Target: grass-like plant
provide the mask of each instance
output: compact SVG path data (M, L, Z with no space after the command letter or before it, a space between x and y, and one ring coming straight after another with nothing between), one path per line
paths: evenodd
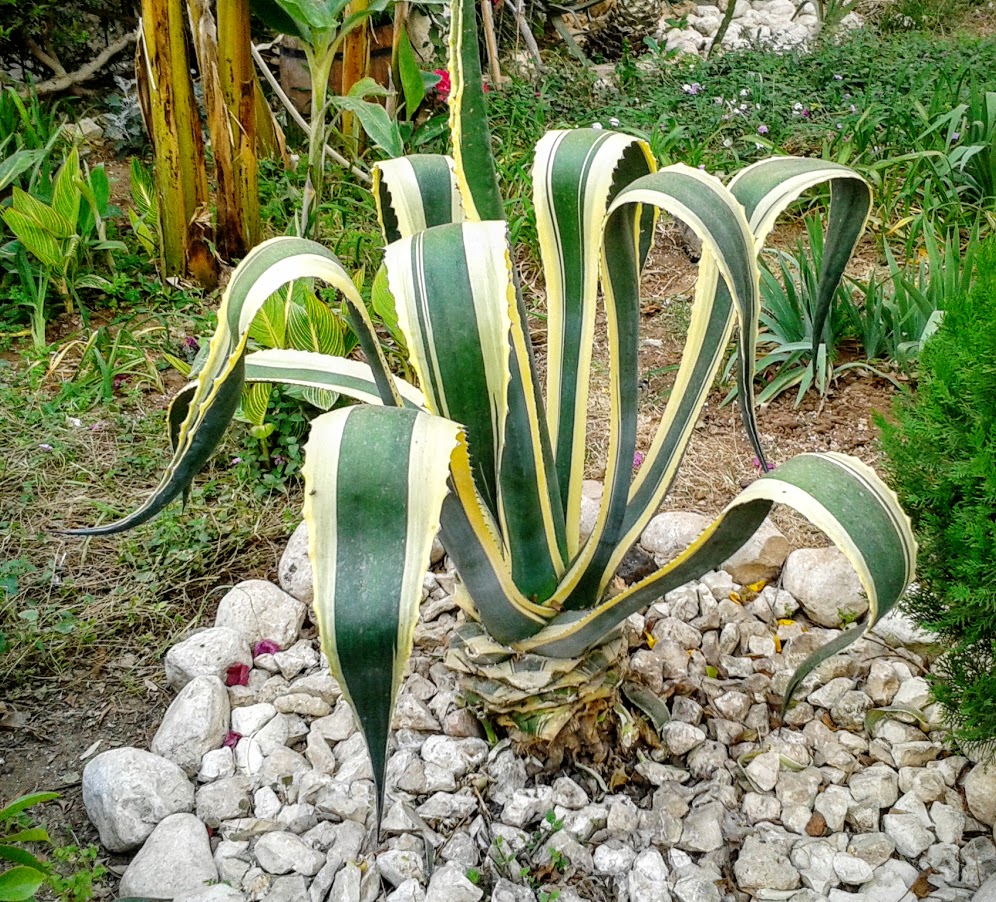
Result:
M534 200L547 293L546 385L534 364L525 303L514 271L487 125L472 1L454 3L450 48L452 157L406 157L379 165L374 186L386 240L385 269L421 391L391 376L359 294L345 270L325 247L299 238L276 238L254 249L233 275L222 302L207 362L169 412L175 455L158 489L136 511L118 521L74 534L107 535L144 523L185 490L216 447L238 404L244 379L330 388L369 403L320 415L312 424L304 469L315 604L324 651L365 735L382 801L390 716L412 647L424 572L437 528L460 574L460 596L481 626L462 646L462 661L497 701L526 689L520 726L546 739L612 705L619 644L610 640L624 618L724 561L754 533L776 501L795 507L826 532L852 560L868 595L871 623L900 597L913 574L915 543L893 493L860 461L838 454L801 454L752 484L680 555L662 569L622 590L612 581L620 562L667 494L735 329L742 352L739 372L744 425L763 461L754 418L751 381L759 310L758 254L778 215L805 190L829 182L832 197L815 334L867 216L871 195L865 182L843 166L792 158L766 160L741 172L728 186L703 172L680 164L658 171L645 143L629 136L593 129L551 132L538 143L533 172ZM703 248L687 343L668 406L641 468L633 477L638 414L640 277L660 210L679 217L701 237ZM319 278L341 291L367 362L292 351L244 352L254 314L281 285L298 278ZM599 294L604 296L610 378L611 421L603 501L592 535L583 541L579 529L590 369ZM795 674L788 696L811 665L861 635L858 627L842 634Z

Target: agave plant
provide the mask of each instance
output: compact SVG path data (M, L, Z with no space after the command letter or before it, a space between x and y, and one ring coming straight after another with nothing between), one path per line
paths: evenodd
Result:
M328 249L300 238L276 238L254 249L231 277L203 371L170 409L175 455L160 485L142 507L120 521L75 533L107 535L143 523L184 490L208 459L236 408L244 380L280 382L334 390L367 403L320 415L312 423L304 470L314 595L324 651L365 736L382 802L390 716L413 641L423 578L436 529L458 570L464 600L490 641L475 663L486 668L496 643L504 646L507 683L537 694L551 686L550 674L566 674L582 684L612 655L611 638L625 617L723 562L752 536L776 501L794 507L823 529L852 560L868 594L871 622L891 607L912 578L916 543L894 496L866 465L840 454L808 454L789 460L742 492L688 549L659 571L620 591L611 584L621 560L659 506L673 480L732 333L738 329L742 417L758 455L763 457L753 416L751 378L758 321L758 253L778 214L804 190L829 181L832 195L820 294L824 313L870 208L869 188L855 173L837 165L784 157L757 163L725 186L709 174L680 165L657 171L645 142L600 130L552 131L538 144L534 169L535 203L547 289L548 336L545 387L534 365L526 309L512 263L486 123L471 0L455 4L450 46L452 157L407 157L379 165L374 186L386 240L385 269L421 391L390 375L360 295ZM640 277L659 210L680 217L700 236L703 247L689 336L670 401L641 467L633 478L637 420ZM244 353L252 317L279 286L300 278L321 279L341 292L367 362L285 350ZM599 289L604 295L611 377L611 428L603 499L593 533L583 541L579 530L589 372ZM569 694L557 689L548 712L531 712L538 730L564 717L554 709ZM853 628L820 654L830 655L862 633Z

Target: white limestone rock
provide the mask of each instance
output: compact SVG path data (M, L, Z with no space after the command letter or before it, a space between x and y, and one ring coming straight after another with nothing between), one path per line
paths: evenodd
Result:
M281 589L305 605L311 605L313 601L313 573L308 553L308 531L306 522L302 521L291 536L278 565L278 582Z
M183 894L203 891L208 885L217 881L218 873L212 854L206 827L193 814L177 813L167 817L158 824L126 870L120 882L120 896L134 896L155 899L172 899Z
M190 812L194 807L194 789L181 768L171 761L143 750L128 747L110 750L97 755L84 768L82 780L83 803L88 816L97 828L103 846L114 852L123 852L138 847L150 836L157 824L172 814Z
M190 776L198 774L204 754L220 747L229 728L230 708L227 689L217 676L203 675L194 678L186 684L168 708L161 724L151 743L151 751L176 763Z
M845 620L861 616L868 610L868 603L857 575L847 558L836 547L797 549L786 558L782 576L784 588L799 601L807 615L818 625L828 627L840 627Z
M195 633L171 648L165 656L166 679L170 687L178 691L197 676L212 676L224 680L227 670L234 665L242 664L251 667L252 659L250 648L243 634L239 631L226 627L213 627Z

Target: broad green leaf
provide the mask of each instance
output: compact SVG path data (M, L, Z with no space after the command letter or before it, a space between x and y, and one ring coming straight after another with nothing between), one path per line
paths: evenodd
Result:
M256 342L264 348L281 348L285 346L289 300L288 295L292 292L289 286L270 296L264 303L251 324L248 332L249 338Z
M37 258L44 266L57 271L61 271L64 261L63 245L46 230L38 226L36 221L16 209L6 209L0 214L13 233L29 252Z
M42 152L38 150L21 149L17 151L10 156L0 162L0 191L4 191L8 187L21 175L38 162L42 157Z
M375 275L371 288L371 305L374 312L393 338L404 350L407 346L403 334L400 329L395 302L389 286L386 268L382 264Z
M332 97L332 103L340 108L356 115L366 133L375 144L391 156L400 156L403 152L403 144L397 124L380 104L368 102L354 97Z
M450 457L457 444L459 425L442 418L403 409L361 406L320 415L314 422L305 451L305 520L308 524L310 558L314 574L314 605L325 655L363 734L373 765L379 811L383 810L388 734L394 706L412 647L423 582L447 484Z
M242 414L249 423L255 426L262 426L265 420L267 409L272 388L269 384L261 383L249 384L244 388L241 403Z
M33 898L34 894L44 881L44 873L26 866L17 866L0 874L0 902L22 902Z
M28 219L33 222L35 226L48 232L56 239L66 239L74 233L76 219L68 220L52 207L39 200L28 193L15 186L12 195L12 210L24 215Z
M48 868L47 864L24 849L5 844L0 844L0 860L5 860L14 864L31 868L38 871L46 872ZM0 840L5 839L11 839L6 837L0 837Z
M406 118L412 119L425 98L425 87L420 66L416 58L406 29L402 22L398 44L397 57L399 74L405 102Z
M390 96L391 92L386 88L377 82L370 76L365 76L356 82L347 93L347 97L355 99L365 99L369 97L385 97Z
M71 231L65 235L57 234L57 237L68 237L75 229L78 222L82 198L78 184L81 175L78 152L75 146L70 152L56 177L53 189L52 208L65 221L70 224Z

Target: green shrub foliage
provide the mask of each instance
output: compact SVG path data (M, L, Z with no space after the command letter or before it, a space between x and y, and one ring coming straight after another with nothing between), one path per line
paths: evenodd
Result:
M905 606L921 626L938 634L947 650L931 678L935 696L947 710L956 740L996 746L996 238L987 240L977 261L977 280L967 296L951 298L941 327L923 350L921 379L916 394L897 405L897 423L880 423L890 474L904 508L910 513L921 548L918 560L918 587Z

